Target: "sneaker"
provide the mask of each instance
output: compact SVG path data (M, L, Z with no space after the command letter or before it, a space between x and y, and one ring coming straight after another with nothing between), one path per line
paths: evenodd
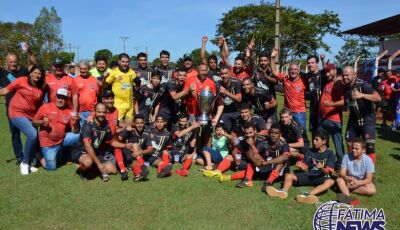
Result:
M149 176L149 171L147 167L144 165L142 165L141 169L141 173L133 178L134 182L138 182L147 180L148 174Z
M229 181L231 180L231 176L229 175L221 175L223 176L219 177L219 181L220 183L224 182Z
M281 189L277 189L272 186L267 186L266 188L266 192L269 196L274 197L279 197L281 199L286 199L288 195L289 194L285 191Z
M251 187L253 186L253 182L252 181L247 179L246 177L245 179L244 179L240 182L237 184L236 183L236 187L241 188Z
M28 175L29 173L29 165L23 162L20 164L20 171L21 175Z
M309 194L310 193L302 193L304 194L297 195L296 200L301 203L314 204L319 202L319 200L317 196Z
M336 196L336 200L341 203L350 204L348 205L357 206L361 204L359 203L361 203L359 199L349 196L346 195L342 193L338 193Z
M29 171L30 169L30 172L34 173L38 172L38 168L34 167L35 166L30 166Z
M221 171L217 170L204 170L203 173L204 176L209 177L221 177L222 175Z
M184 169L176 169L175 173L176 171L176 175L177 174L181 176L187 177L186 176L188 175L188 171Z
M158 172L157 178L163 178L171 174L172 169L172 165L170 164L168 164L159 174Z
M127 172L125 171L124 171L120 173L121 179L121 181L125 181L128 180L128 176L129 177Z
M263 193L264 191L264 194L267 190L267 187L272 186L272 184L266 181L265 180L261 189Z

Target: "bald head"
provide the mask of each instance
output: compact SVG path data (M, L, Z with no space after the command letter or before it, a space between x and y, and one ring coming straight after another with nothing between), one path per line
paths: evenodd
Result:
M7 70L12 71L12 72L17 70L18 68L18 59L16 55L11 53L10 53L8 54L7 54L5 59Z
M344 84L348 85L352 85L356 78L356 75L353 67L351 66L346 66L343 70L343 80Z
M200 64L198 67L198 75L199 79L204 80L207 76L208 72L208 68L207 65L203 64Z
M300 70L299 65L295 63L291 63L289 67L289 77L293 79L297 78L299 75Z

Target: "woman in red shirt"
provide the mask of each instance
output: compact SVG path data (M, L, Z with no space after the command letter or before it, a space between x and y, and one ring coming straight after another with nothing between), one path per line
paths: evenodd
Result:
M29 70L29 76L20 76L4 88L0 89L0 96L4 96L10 93L14 93L9 106L9 117L14 126L18 128L26 137L26 141L23 152L23 159L20 165L20 169L21 175L27 175L30 171L34 172L38 170L33 167L29 167L36 150L37 140L37 129L32 125L31 121L38 109L42 103L46 86L44 80L44 72L42 68L35 65Z

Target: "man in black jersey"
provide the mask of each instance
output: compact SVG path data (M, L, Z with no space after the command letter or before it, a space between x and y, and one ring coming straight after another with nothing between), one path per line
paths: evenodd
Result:
M350 111L346 132L346 139L350 147L350 140L356 137L362 137L366 143L366 154L371 157L375 165L376 157L375 153L376 125L375 109L374 104L381 101L381 98L377 91L372 88L370 84L358 78L352 66L346 66L343 71L343 81L345 85L344 90L344 104Z
M221 66L220 71L221 80L219 90L220 99L223 103L224 107L220 120L220 123L223 123L225 128L229 133L232 129L233 125L240 115L238 111L238 105L242 99L241 88L241 84L240 80L231 77L229 72L229 67L224 65L225 66Z
M168 51L164 50L163 49L160 53L160 59L161 63L160 66L156 66L155 69L161 72L162 80L161 78L161 83L163 83L167 82L172 79L173 79L175 70L175 68L171 67L169 64L170 57L170 53Z
M309 145L309 141L306 132L301 125L296 122L292 117L290 110L286 109L282 109L280 112L280 121L282 136L290 147L290 152L291 156L301 160L306 152L308 151Z
M115 166L115 160L113 154L113 148L125 148L129 150L133 149L132 144L124 144L114 139L113 134L108 124L106 117L107 111L106 106L102 103L98 103L95 108L95 114L93 122L89 122L84 124L81 130L80 141L71 154L72 161L79 165L78 172L82 178L82 173L92 167L93 163L95 164L102 174L103 181L107 182L109 179L108 174L117 174L117 170Z
M154 117L158 114L160 103L161 98L164 93L164 88L162 88L160 84L161 80L161 72L156 70L151 73L151 79L150 83L145 85L141 86L136 94L136 101L135 112L138 114L142 114L145 120L146 127L149 127L154 121Z
M269 133L268 132L265 127L265 121L259 115L253 114L252 115L251 105L247 103L241 103L239 106L239 111L240 115L239 119L237 119L233 129L232 133L235 139L239 138L240 139L244 137L244 125L247 123L251 123L254 127L256 130L256 134L260 136L265 136ZM238 142L239 140L235 141Z
M269 56L266 52L262 52L259 56L258 61L258 67L254 72L253 77L252 75L252 80L255 86L263 89L269 91L269 94L276 98L276 94L275 85L278 83L275 77L270 76L272 75L270 67ZM276 114L276 109L275 112Z
M4 88L13 81L17 78L23 76L29 76L28 69L20 66L19 67L17 55L10 53L5 56L5 64L6 64L5 68L0 67L0 88ZM8 116L8 106L14 93L9 93L5 98L5 107L6 115L8 119L9 123L9 127L11 135L13 149L16 159L16 164L19 165L22 160L22 144L20 136L20 130L13 125ZM36 58L31 51L28 45L27 50L29 68L37 63Z
M140 84L141 85L137 84L138 86L142 86L150 83L151 78L152 68L150 68L148 67L148 63L147 54L142 52L137 55L137 59L138 67L133 69L137 75L137 79L140 79Z
M242 103L248 103L253 107L254 113L259 115L265 120L266 124L266 129L268 130L271 124L275 121L276 117L276 112L277 102L273 96L266 90L262 88L255 87L253 82L251 78L245 78L242 82L243 91L242 92Z
M335 159L334 153L326 147L327 135L321 132L317 132L313 141L313 148L309 150L306 154L304 161L300 161L296 163L297 167L304 171L299 173L286 173L283 188L278 190L271 186L266 187L266 191L269 196L276 197L283 199L287 198L289 190L293 184L296 186L316 186L310 192L304 193L297 196L296 199L298 202L312 204L319 202L317 195L327 190L334 185L334 181L329 175L334 171Z

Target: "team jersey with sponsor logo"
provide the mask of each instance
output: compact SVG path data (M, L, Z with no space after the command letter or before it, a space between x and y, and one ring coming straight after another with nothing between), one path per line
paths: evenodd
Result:
M221 101L223 102L224 106L223 114L224 113L228 113L237 112L238 110L238 103L236 102L231 98L229 96L220 94ZM225 88L226 90L227 91L234 95L239 94L241 94L241 81L235 78L231 78L229 84L230 85L226 85L222 82L221 81L221 86Z
M136 74L131 68L126 72L121 71L119 68L116 68L111 71L110 75L106 79L106 83L112 86L112 90L115 96L114 106L118 109L126 109L128 110L132 108L133 104L133 93L134 79L136 78Z
M172 151L177 152L179 152L181 156L182 155L188 153L190 140L191 141L194 137L194 132L192 131L190 131L184 135L180 137L177 136L176 133L184 129L180 129L180 128L178 124L174 124L176 125L172 126L171 132L173 136L173 140Z
M95 122L90 122L92 123L85 123L82 128L81 130L80 137L80 141L78 145L77 146L81 151L86 152L84 145L84 141L90 141L93 148L97 156L103 156L107 154L112 152L113 150L112 146L110 145L113 141L113 135L111 130L106 121L104 124L99 125Z
M155 128L151 128L149 132L151 140L151 144L153 148L153 156L160 157L164 150L170 150L172 147L172 136L169 131L164 130L160 131Z
M271 115L275 112L276 108L272 108L268 109L265 108L265 104L266 102L273 103L276 99L266 90L258 87L254 87L254 94L250 94L242 93L242 103L248 103L252 106L254 113L259 115L265 118Z
M71 76L66 75L58 79L55 75L51 74L47 76L45 81L47 85L49 90L48 101L53 103L56 99L56 93L58 89L63 88L68 90L69 91L68 96L69 99L68 102L70 106L72 103L71 96L78 93L78 90L75 83L74 78L70 77Z
M87 77L83 77L79 75L75 78L74 79L79 95L79 112L88 111L93 111L95 106L97 103L97 95L99 91L98 83L96 78L92 76Z
M138 112L143 115L146 123L150 123L150 115L153 114L155 108L160 101L161 98L164 93L164 88L160 87L156 88L151 88L150 85L144 85L139 88L139 90L136 95L136 99L138 103L138 107L139 111Z

